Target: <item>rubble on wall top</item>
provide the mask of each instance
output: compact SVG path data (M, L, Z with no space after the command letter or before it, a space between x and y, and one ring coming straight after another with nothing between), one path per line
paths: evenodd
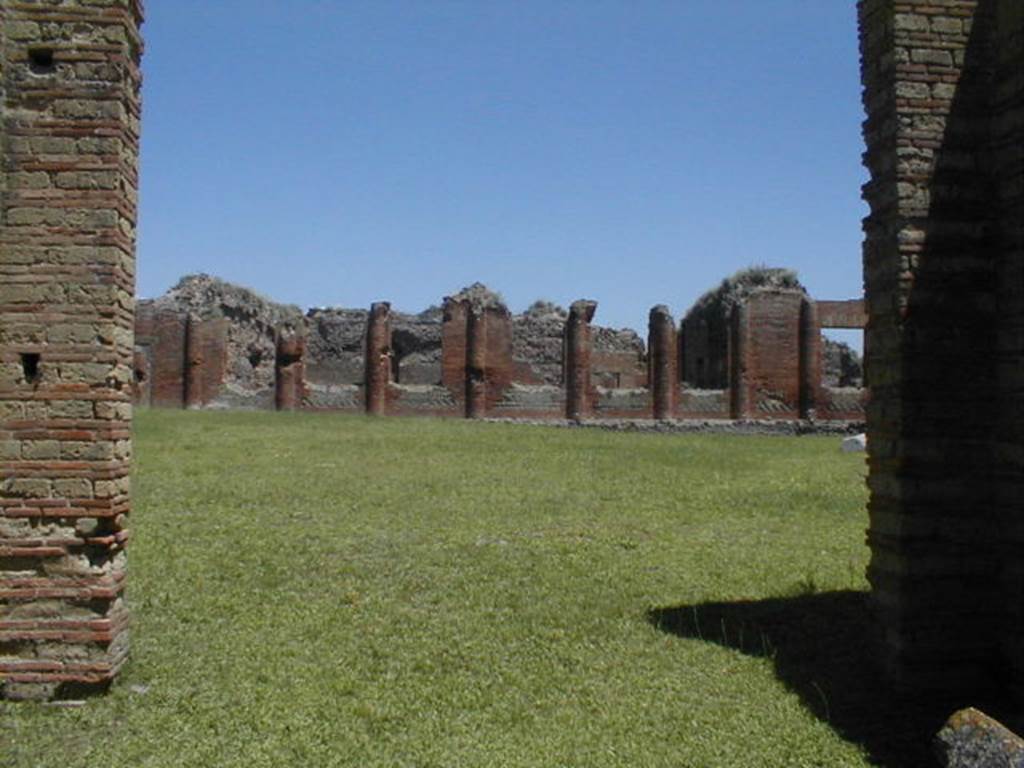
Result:
M468 301L473 308L478 310L490 308L501 309L507 309L507 306L501 294L491 290L481 282L476 282L447 298L456 302Z
M716 317L722 319L728 318L734 306L742 302L746 297L759 290L776 290L795 291L807 295L805 287L801 284L795 271L790 269L758 265L741 270L726 278L714 289L703 294L685 314L685 320L695 316Z
M259 322L270 327L301 320L303 312L297 306L278 303L249 289L200 272L184 276L164 295L152 301L158 307L171 307L203 319L225 317Z
M564 308L552 302L546 300L538 299L529 306L522 315L525 319L540 321L550 320L563 321L568 317L568 311Z
M185 275L164 296L148 301L158 308L170 308L202 318L225 317L267 328L298 323L304 319L324 328L351 325L353 333L367 321L368 309L329 306L313 307L304 312L296 306L278 303L250 289L204 273ZM547 328L545 332L559 334L570 313L566 308L545 299L537 299L523 313L511 315L514 325L530 334L529 328ZM438 305L432 305L417 313L392 311L391 318L394 329L423 329L415 332L437 335L430 327L441 324L444 310ZM594 325L596 348L607 350L643 349L644 342L634 329L614 329ZM470 301L474 307L507 309L503 296L480 282L476 282L447 298L456 301Z

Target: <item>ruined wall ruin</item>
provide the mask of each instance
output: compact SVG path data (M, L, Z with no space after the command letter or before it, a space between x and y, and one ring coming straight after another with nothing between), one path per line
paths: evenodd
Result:
M139 311L138 348L132 345L141 4L138 0L51 0L4 4L0 27L0 537L0 677L7 697L46 697L62 686L101 684L113 678L126 656L123 547L128 535L131 391L145 405L364 406L367 311L325 311L299 319L291 311L270 321L156 305ZM864 263L867 300L867 365L870 378L870 577L891 675L908 686L975 692L1008 685L1019 690L1024 669L1024 566L1017 554L1024 536L1016 519L1024 473L1024 278L1024 4L1017 0L859 0L867 169ZM468 366L486 373L493 360L517 370L499 401L485 388L485 409L499 409L510 391L545 394L534 401L545 412L593 407L595 371L576 370L572 407L564 400L566 362L556 383L550 334L532 363L528 342L498 321L497 347L471 342L464 302L422 320L437 336L424 348L395 337L396 317L388 341L393 359L385 407L417 399L395 389L418 387L440 393L441 410L457 410L470 388L451 377ZM754 307L741 306L713 327L683 325L679 364L685 372L675 414L722 413L726 401L743 413L758 401L756 387L734 386L737 375L764 382L764 369L749 352ZM856 312L803 302L796 325L800 412L815 402L813 326L857 327ZM646 389L665 411L664 368L672 363L661 336ZM792 356L791 322L776 336ZM492 332L487 322L472 332L487 340ZM792 406L790 385L781 400Z
M810 297L791 270L759 267L740 271L700 298L684 317L680 328L683 389L681 396L689 409L707 407L709 390L723 393L718 409L735 418L809 418L827 420L863 420L866 398L862 371L849 347L823 338L821 332L828 328L863 329L866 320L862 300L816 301Z
M864 268L867 300L866 365L872 393L868 411L871 564L868 571L875 609L884 632L885 661L892 678L906 687L980 697L1008 686L1020 690L1024 660L1021 640L1024 573L1019 552L1024 536L1018 521L1022 478L1024 363L1024 252L1020 230L1024 221L1024 5L1018 0L861 0L859 7L867 166L872 178L863 191L871 212L865 220Z
M117 674L127 655L127 613L123 600L130 491L134 268L140 99L140 4L132 0L50 0L45 3L4 3L0 20L0 384L0 684L4 697L48 698L63 688L106 684Z
M521 314L511 314L500 296L478 282L417 314L400 313L382 302L370 309L316 308L305 313L207 275L186 276L162 298L139 302L136 325L136 403L165 407L279 407L398 414L471 417L663 419L706 418L860 420L863 416L863 389L834 387L822 382L825 349L833 349L835 376L843 374L842 348L825 344L817 318L822 314L834 322L855 323L862 313L862 302L823 302L824 314L801 288L760 286L732 297L719 347L704 338L703 354L729 367L720 386L702 389L683 379L695 354L687 342L701 317L692 311L677 329L667 307L652 309L648 346L634 330L603 327L587 319L585 339L579 317L549 302L536 302ZM743 309L743 353L734 314Z

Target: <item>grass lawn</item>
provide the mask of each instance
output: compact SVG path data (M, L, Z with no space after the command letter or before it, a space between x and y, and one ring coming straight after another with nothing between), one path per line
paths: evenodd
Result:
M0 766L630 766L858 766L890 747L876 720L893 716L881 703L863 639L866 516L863 455L840 454L837 438L627 434L453 421L382 419L316 414L152 412L138 413L129 596L133 608L132 661L110 692L75 710L0 702Z

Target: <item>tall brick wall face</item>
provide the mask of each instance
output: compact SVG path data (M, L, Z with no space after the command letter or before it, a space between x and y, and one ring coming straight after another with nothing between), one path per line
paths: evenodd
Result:
M1005 666L1019 669L1024 652L1018 627L1022 593L1018 552L1022 536L1017 511L1021 499L1022 387L1022 257L1020 243L1022 110L1021 3L1017 0L861 0L859 8L865 109L866 163L872 178L863 191L871 211L865 222L864 264L868 315L866 345L871 394L868 410L871 563L869 569L874 605L882 624L888 667L894 679L910 687L975 692L1006 681Z
M66 684L102 684L114 677L127 653L124 553L130 498L134 259L139 113L140 5L133 0L51 0L45 3L4 2L0 19L0 180L0 430L0 683L7 698L46 698Z
M995 506L1000 516L1007 521L1003 534L1005 541L1018 551L1024 543L1024 531L1017 520L1024 491L1024 461L1020 448L1024 431L1024 269L1024 3L1003 1L996 10L997 55L992 102L992 135L998 219L996 234L1000 259L998 307L1000 322L997 343L998 379L1001 391L1000 415L994 459ZM1013 685L1019 699L1024 687L1024 575L1024 557L1004 557L1004 607L1010 609L1001 631L1003 656L1011 667Z
M142 390L148 393L148 404L157 407L182 407L184 403L186 341L188 317L185 313L173 310L156 310L152 306L140 305L136 314L135 343L140 353L145 357L147 376L142 382Z

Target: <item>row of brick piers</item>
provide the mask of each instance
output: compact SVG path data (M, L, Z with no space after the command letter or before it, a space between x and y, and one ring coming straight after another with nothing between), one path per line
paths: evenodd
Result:
M494 362L490 336L508 333L508 312L503 308L474 306L470 301L445 301L446 322L457 321L463 333L447 334L444 350L444 382L462 404L466 418L486 418L507 379L499 370L506 361ZM679 417L682 347L678 327L668 307L659 304L650 310L648 329L648 387L651 419L661 420ZM597 392L591 377L593 344L591 325L598 306L595 300L580 300L572 303L564 329L563 385L565 392L565 419L580 420L594 417ZM757 378L752 358L756 350L751 314L746 303L738 305L732 313L729 332L729 417L735 419L757 417ZM389 302L376 302L370 308L365 335L364 407L367 414L387 415L391 382L391 308ZM798 355L799 418L814 418L821 396L821 330L815 301L805 298L800 307ZM301 332L291 327L278 332L276 350L275 404L279 411L301 410L305 397L304 364L305 342ZM190 334L186 357L190 368L186 378L186 407L201 407L201 400L188 394L200 391L198 368L202 366L202 334Z

